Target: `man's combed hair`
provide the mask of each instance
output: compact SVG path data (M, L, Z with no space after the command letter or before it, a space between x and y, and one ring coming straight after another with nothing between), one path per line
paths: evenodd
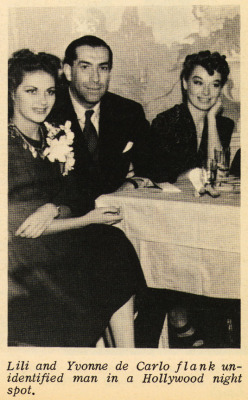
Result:
M109 53L109 67L111 70L113 63L113 54L111 48L101 39L95 36L89 35L87 35L79 38L71 42L68 46L65 52L65 57L63 63L72 66L74 61L77 59L76 49L81 46L89 46L94 48L99 47L103 47L107 49Z

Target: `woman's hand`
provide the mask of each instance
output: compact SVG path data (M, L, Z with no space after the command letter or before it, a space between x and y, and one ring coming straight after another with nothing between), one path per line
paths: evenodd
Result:
M112 225L117 223L121 221L123 218L121 214L119 209L115 207L101 207L95 209L91 211L85 216L87 219L87 223L90 224L96 223L99 224L103 224Z
M221 110L222 108L222 101L220 96L217 101L214 105L209 111L207 115L208 116L208 120L212 120L214 119L215 121L216 117Z
M27 238L36 238L42 235L42 234L49 226L58 213L57 207L51 203L47 203L39 208L24 221L15 233L15 235Z

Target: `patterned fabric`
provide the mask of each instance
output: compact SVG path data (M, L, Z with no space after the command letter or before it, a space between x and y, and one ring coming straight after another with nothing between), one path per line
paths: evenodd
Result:
M175 182L179 175L192 168L201 167L204 163L207 157L207 139L208 141L207 120L205 124L199 151L197 148L197 140L195 124L189 110L185 104L181 104L159 114L153 121L151 128L151 138L152 142L150 148L150 171L148 171L148 176L155 181L160 182L167 181L172 183ZM217 116L216 120L217 128L222 146L226 148L229 146L234 126L234 122L230 119L222 116Z
M85 126L83 132L83 134L86 140L88 147L90 153L94 155L95 155L98 143L98 138L96 130L91 120L91 118L94 113L94 111L92 110L87 110L85 113Z
M39 156L34 157L28 148L24 148L21 136L9 134L9 246L9 273L11 281L10 291L11 297L9 304L9 343L21 342L39 346L92 346L102 334L112 314L128 300L132 294L136 293L140 285L145 284L137 256L131 244L120 230L112 226L92 224L84 228L51 235L45 235L32 240L15 236L15 232L22 222L39 207L48 202L70 206L79 202L88 204L82 197L72 199L78 196L76 188L68 183L70 175L63 177L57 164Z

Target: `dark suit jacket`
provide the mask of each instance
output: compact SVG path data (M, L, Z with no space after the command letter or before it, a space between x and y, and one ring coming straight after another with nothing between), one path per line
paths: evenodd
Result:
M202 139L199 150L197 150L197 140L195 124L189 110L185 104L181 104L159 114L153 121L151 127L151 139L152 139L149 169L147 175L156 182L160 182L167 181L172 183L176 181L177 177L182 173L192 168L201 167L206 160L207 156L208 129L206 120L203 132ZM216 119L218 133L223 149L229 146L234 125L234 123L231 119L218 115Z
M76 161L73 173L77 178L80 185L87 186L93 198L96 198L100 194L113 192L123 184L129 169L130 162L132 162L137 174L141 174L145 158L144 153L146 138L149 133L149 123L146 121L144 112L141 105L133 101L112 93L108 92L101 98L100 109L99 132L99 161L97 167L95 164L89 152L73 107L71 101L67 87L58 94L56 104L49 116L48 120L57 124L64 123L67 119L72 122L71 130L75 133L74 145L75 159ZM123 153L128 142L133 142L134 144L131 150Z

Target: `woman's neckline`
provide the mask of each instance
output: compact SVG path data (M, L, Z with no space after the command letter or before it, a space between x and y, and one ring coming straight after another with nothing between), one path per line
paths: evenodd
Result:
M42 147L42 138L38 139L40 140L33 139L23 133L22 132L23 137L36 149L41 149Z
M33 138L31 135L27 134L27 132L24 133L12 120L10 124L13 127L20 137L21 137L26 141L27 141L33 145L34 144L38 145L42 143L43 139L43 135L41 126L39 124L37 133L38 134L34 135L38 137L38 139Z
M12 125L14 125L21 135L23 135L27 138L32 140L39 141L41 138L40 128L40 124L35 122L26 120L27 119L21 118L17 113L17 116L15 115L14 114L11 120Z
M20 138L21 138L23 142L23 146L26 150L28 148L34 157L36 158L38 154L42 157L42 153L45 146L45 137L43 133L41 125L39 128L39 132L40 140L36 140L31 138L23 133L12 121L9 125L10 129Z

